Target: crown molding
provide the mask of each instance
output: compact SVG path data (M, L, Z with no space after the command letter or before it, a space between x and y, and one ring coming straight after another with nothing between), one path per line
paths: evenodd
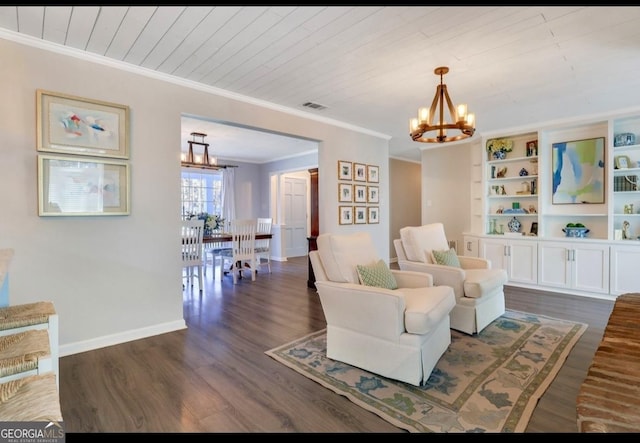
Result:
M12 41L56 53L103 65L186 87L203 92L235 100L295 116L328 124L383 139L389 141L392 136L336 120L320 116L240 94L234 93L230 91L210 86L138 66L125 62L112 59L96 54L69 47L17 32L0 28L0 38Z

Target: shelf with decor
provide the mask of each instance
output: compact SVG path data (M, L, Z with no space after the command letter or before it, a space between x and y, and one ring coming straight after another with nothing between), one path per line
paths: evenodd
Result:
M634 115L612 119L612 133L608 145L611 151L612 179L612 213L613 219L610 225L613 232L611 237L615 240L625 239L623 240L636 239L640 234L640 223L638 219L640 207L640 183L638 179L640 175L640 116Z
M583 238L598 239L607 239L608 225L608 215L600 213L575 213L573 214L544 214L541 218L541 222L543 226L542 232L545 238L566 238L571 236L567 231L567 227L574 225L580 225L587 229Z
M485 202L485 234L492 235L523 234L537 231L538 203L538 161L537 132L487 139L484 144L486 153L485 158L486 195Z
M504 131L484 134L482 141L482 226L464 234L477 240L479 258L491 254L486 245L500 245L521 242L539 251L537 278L517 280L510 278L510 285L561 291L568 288L569 292L600 298L612 297L622 289L613 283L623 275L615 270L608 257L608 251L618 259L629 256L633 259L640 257L640 140L640 107L636 112L541 124L517 131ZM598 284L586 285L579 279L558 284L551 274L556 268L566 264L568 256L584 259L588 256L588 273ZM640 273L626 279L626 286L640 287ZM494 150L503 148L505 152L494 154ZM609 268L613 274L610 287Z

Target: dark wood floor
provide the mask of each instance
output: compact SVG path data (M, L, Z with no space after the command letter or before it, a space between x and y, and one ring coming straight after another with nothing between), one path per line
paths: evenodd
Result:
M199 433L222 432L236 433L253 432L367 432L371 433L404 432L380 418L268 357L265 351L325 327L324 317L316 292L307 288L307 258L302 257L283 262L272 262L273 273L260 272L255 282L245 279L234 286L229 275L222 283L208 271L204 293L184 291L184 315L188 329L60 358L60 396L65 429L69 433L118 432L188 432ZM560 372L538 403L526 432L577 432L576 415L576 397L601 338L614 302L553 293L506 288L507 308L589 323L589 327L574 348Z

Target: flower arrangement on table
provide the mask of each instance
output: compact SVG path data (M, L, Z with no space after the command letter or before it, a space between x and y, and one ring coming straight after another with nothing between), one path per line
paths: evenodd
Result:
M205 223L210 229L214 231L222 229L225 221L220 215L216 214L214 215L208 215L208 216Z
M501 138L496 139L488 140L486 149L489 153L493 154L497 152L511 152L513 149L513 140L509 139Z
M203 212L196 215L195 213L189 214L188 219L192 219L195 217L200 220L204 220L205 222L204 231L205 229L205 234L210 234L215 231L222 229L225 221L219 214L211 215L206 212Z

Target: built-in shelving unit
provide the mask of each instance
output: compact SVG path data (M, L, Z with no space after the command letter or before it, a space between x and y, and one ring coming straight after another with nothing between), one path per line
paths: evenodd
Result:
M632 238L640 237L640 184L637 179L640 175L640 115L614 119L612 123L612 136L609 141L608 145L611 152L611 162L613 174L611 216L611 231L612 239L616 240L623 236L624 224L625 220L630 224L626 234Z
M472 230L464 233L465 254L489 258L495 267L506 269L509 276L509 284L611 299L624 292L636 292L640 286L640 275L636 268L640 258L640 124L640 110L632 113L543 125L538 128L484 134L481 150L481 181L473 175L478 168L476 159L472 160L472 190L480 189L480 197L472 192ZM595 186L603 190L602 202L592 198L590 202L575 203L554 195L554 177L569 164L573 169L570 183L575 183L576 174L592 172L577 170L579 165L586 169L601 165L603 173L593 174ZM553 155L560 155L562 143L604 138L596 154L602 161L559 162ZM506 139L512 142L513 150L496 159L487 149L487 143L495 139ZM584 238L568 237L564 231L569 223L584 225L588 232ZM515 217L520 224L519 233L510 232L509 223ZM584 155L576 146L571 155ZM568 182L556 181L557 187Z
M485 233L491 235L501 235L506 232L510 232L509 223L515 217L520 224L519 232L528 233L535 229L535 224L538 220L538 176L537 133L528 133L516 135L507 135L499 137L512 142L512 150L504 154L504 158L496 159L492 153L487 150L487 144L496 137L486 139L483 144L486 152L485 167L485 191L486 199L485 212L486 216L485 225Z

